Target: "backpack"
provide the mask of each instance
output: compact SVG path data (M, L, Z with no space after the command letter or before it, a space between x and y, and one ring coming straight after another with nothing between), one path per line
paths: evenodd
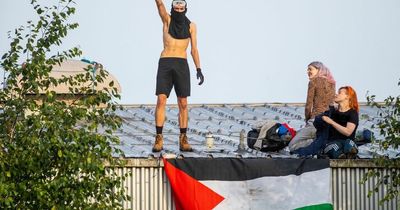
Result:
M361 146L368 143L371 143L374 138L374 134L371 130L367 129L363 129L362 131L357 131L355 139L354 143L355 142L357 146Z
M269 129L268 130L265 137L262 140L261 144L261 148L257 147L255 147L255 145L259 136L259 130L255 129L250 130L247 135L247 141L248 147L257 150L264 152L276 152L282 149L287 146L289 142L284 138L280 138L282 137L278 134L279 130L279 127L282 125L279 123L277 123Z

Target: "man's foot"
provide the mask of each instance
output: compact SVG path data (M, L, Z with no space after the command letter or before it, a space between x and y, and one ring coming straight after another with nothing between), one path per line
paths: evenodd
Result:
M157 134L155 138L155 142L152 149L153 152L160 152L163 148L163 138L162 134Z
M180 133L179 140L179 147L180 151L184 151L189 152L193 151L189 143L188 142L186 134L182 133L181 135Z

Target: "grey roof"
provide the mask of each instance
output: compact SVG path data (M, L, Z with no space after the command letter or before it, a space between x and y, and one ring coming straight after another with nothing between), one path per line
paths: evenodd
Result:
M304 126L304 104L205 104L201 105L189 105L189 119L188 132L189 142L195 151L191 152L180 153L178 145L179 128L178 119L178 106L169 104L166 108L166 119L163 132L164 138L164 148L163 153L187 157L228 157L261 158L271 157L278 158L293 158L294 156L289 154L289 150L286 148L280 152L266 153L254 150L247 147L247 140L244 141L245 145L244 150L238 150L240 143L240 132L244 131L246 136L251 129L251 126L259 121L275 119L280 122L286 122L292 127L297 130ZM124 151L126 157L144 158L157 156L161 155L151 151L155 136L154 105L125 105L123 111L118 111L118 115L122 117L123 121L123 125L120 130L116 133L120 138L121 144L116 146ZM377 122L378 118L377 109L362 104L360 111L360 121L358 130L368 129L373 130L376 136L380 131L371 129L371 125ZM367 144L359 147L359 155L362 159L371 157L376 146L371 144ZM214 136L214 145L211 149L206 146L206 135L210 133ZM392 150L391 155L395 155L398 153Z

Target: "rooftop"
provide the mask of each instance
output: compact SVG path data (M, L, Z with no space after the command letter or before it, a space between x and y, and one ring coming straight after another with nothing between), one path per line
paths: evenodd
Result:
M179 127L178 120L178 106L169 104L166 108L166 119L163 132L164 138L164 148L163 153L187 157L211 157L215 158L222 157L261 158L294 158L295 156L289 154L289 150L286 148L278 152L272 152L268 153L262 152L248 148L246 139L244 150L238 150L240 143L240 134L243 130L245 137L252 125L260 121L269 120L275 120L281 123L286 123L297 130L304 126L304 104L211 104L189 105L188 137L194 151L181 153L178 146ZM155 105L125 105L123 111L118 111L118 115L122 117L123 121L122 128L115 133L120 137L121 144L116 146L124 151L126 158L146 158L157 157L161 154L151 152L155 134L155 124L154 119ZM358 131L365 129L371 129L379 139L379 131L370 127L379 120L378 110L364 104L360 106L360 120ZM377 145L370 144L366 144L359 147L359 158L371 158ZM211 133L214 138L214 145L211 149L206 146L206 135ZM388 156L396 156L398 151L388 151Z

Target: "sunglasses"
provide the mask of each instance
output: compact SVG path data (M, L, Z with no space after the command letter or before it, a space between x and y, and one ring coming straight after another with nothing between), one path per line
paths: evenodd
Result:
M172 5L173 7L180 6L186 6L186 1L180 0L174 0L173 2L172 0Z

